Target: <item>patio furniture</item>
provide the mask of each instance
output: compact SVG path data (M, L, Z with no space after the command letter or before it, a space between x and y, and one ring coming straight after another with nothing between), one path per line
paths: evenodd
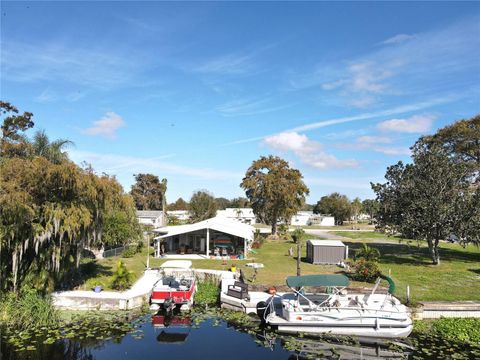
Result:
M248 285L238 281L234 281L234 285L229 285L227 291L227 295L230 296L240 299L244 299L249 300L250 298L248 292Z

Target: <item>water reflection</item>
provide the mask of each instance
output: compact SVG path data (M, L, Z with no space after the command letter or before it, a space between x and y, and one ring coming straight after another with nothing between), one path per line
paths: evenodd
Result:
M219 319L209 318L200 321L177 314L171 316L159 313L153 316L148 315L136 320L137 328L133 333L125 334L105 340L85 340L79 339L58 341L52 344L44 344L40 338L34 340L35 350L16 351L4 341L1 342L1 351L0 360L25 360L29 359L50 360L58 360L147 359L157 359L166 355L177 360L186 359L220 358L237 359L289 359L395 359L410 358L411 352L406 346L392 348L390 344L359 342L355 340L323 339L280 335L257 326L250 328L233 324Z
M152 324L155 329L161 329L159 334L156 338L158 342L163 343L167 343L171 344L173 343L180 344L185 342L190 332L192 324L191 318L182 316L167 314L157 314L152 316Z

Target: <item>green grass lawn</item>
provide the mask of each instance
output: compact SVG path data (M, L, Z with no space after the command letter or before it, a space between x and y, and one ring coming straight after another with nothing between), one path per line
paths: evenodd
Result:
M397 296L405 300L406 286L410 286L412 301L429 301L442 300L447 301L480 300L480 249L472 245L465 248L455 244L442 243L440 251L441 264L437 266L431 265L426 244L409 241L399 241L374 232L361 232L357 233L345 232L341 236L348 236L352 238L343 242L349 246L349 256L353 256L355 250L364 242L380 250L381 256L379 265L383 273L387 274L390 272L397 285ZM258 269L256 284L273 285L283 285L287 276L296 274L296 245L290 241L266 241L261 249L257 249L257 254L251 254L251 260L192 260L194 268L228 270L233 263L244 270L247 279L251 278L253 270L244 265L253 261L265 264L265 268ZM86 283L81 287L88 290L99 283L109 289L111 275L118 257L106 259L96 262L95 271L86 276ZM145 267L147 254L145 250L131 258L121 258L138 279ZM301 261L302 274L322 274L338 272L342 270L335 265L314 265ZM150 267L157 267L166 259L155 259L150 256ZM292 246L294 253L294 257L288 257L288 250ZM305 245L301 256L305 258ZM368 285L364 283L353 283L353 285Z
M333 234L352 239L359 239L363 240L376 239L399 240L400 240L400 238L395 236L389 236L383 233L372 231L363 231L359 232L349 231L331 231L332 235Z

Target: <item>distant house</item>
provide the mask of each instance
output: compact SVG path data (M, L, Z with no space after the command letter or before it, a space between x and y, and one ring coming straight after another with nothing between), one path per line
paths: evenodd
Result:
M300 211L293 215L291 219L290 224L294 226L303 226L310 225L310 219L313 215L313 211Z
M238 258L244 258L247 252L250 248L254 237L254 227L241 222L217 216L197 223L185 225L171 226L162 229L158 229L159 236L155 237L155 256L159 257L162 253L171 254L194 254L203 255L206 257L219 257L228 256Z
M140 224L151 226L155 228L161 227L166 225L165 220L163 215L163 211L157 210L137 210L136 215L137 213L137 218Z
M313 214L309 221L309 225L326 226L335 226L335 218L332 216L323 215L319 214Z
M324 226L335 226L335 219L331 216L327 216L319 214L314 214L313 211L300 211L293 215L291 219L290 224L294 226L307 226L311 225Z
M180 221L186 221L190 219L190 214L188 210L170 210L172 211L167 211L167 216L169 217L173 217Z
M226 208L225 210L221 210L217 211L217 216L241 222L245 224L249 224L252 225L256 223L256 217L254 213L252 208Z

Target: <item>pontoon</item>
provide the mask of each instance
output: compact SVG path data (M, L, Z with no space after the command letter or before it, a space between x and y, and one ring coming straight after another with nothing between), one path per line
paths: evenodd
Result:
M169 260L160 266L159 279L154 285L152 291L150 299L151 306L154 311L161 307L168 311L172 311L177 305L182 310L188 310L192 307L196 290L196 283L191 261L179 260Z
M330 333L340 335L389 338L407 337L412 332L412 321L406 306L402 305L398 299L393 296L395 285L390 277L383 277L390 283L388 293L379 295L376 291L382 279L378 279L371 292L367 294L357 293L349 293L346 289L349 284L348 278L343 275L308 275L306 276L294 276L288 277L286 283L293 292L282 295L278 302L278 295L272 296L268 301L257 304L257 313L266 323L277 328L279 332L298 333ZM316 288L320 287L327 290L320 293L312 293L306 292L306 288ZM281 308L274 306L280 302Z

